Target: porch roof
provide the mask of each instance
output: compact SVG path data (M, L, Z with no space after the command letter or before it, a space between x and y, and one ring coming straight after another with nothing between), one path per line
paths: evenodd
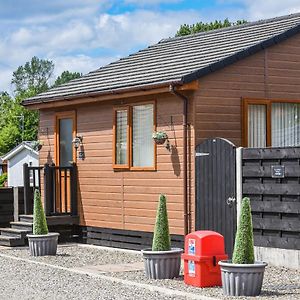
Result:
M98 69L68 83L23 101L23 105L26 105L77 98L119 93L130 90L145 90L157 87L167 86L171 84L180 85L191 82L203 76L222 68L272 45L276 44L300 32L300 13L249 23L242 25L185 36L166 39L162 40L158 43Z

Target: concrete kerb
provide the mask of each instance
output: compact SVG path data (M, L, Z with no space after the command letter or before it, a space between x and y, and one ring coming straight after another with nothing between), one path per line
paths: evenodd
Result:
M216 298L194 294L192 293L180 291L162 287L155 286L149 284L139 283L132 281L108 276L101 274L97 274L93 272L89 272L77 269L68 268L54 265L42 262L34 261L29 259L21 258L0 253L0 257L28 263L47 267L77 274L87 275L91 277L107 280L111 282L118 283L127 286L132 286L148 290L152 292L158 292L164 294L168 296L177 296L186 297L186 299L203 300L219 300Z

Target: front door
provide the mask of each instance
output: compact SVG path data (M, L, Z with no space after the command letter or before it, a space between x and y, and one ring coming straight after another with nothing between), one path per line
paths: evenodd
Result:
M65 213L69 212L70 206L70 169L68 169L71 165L76 159L76 153L72 142L76 135L76 124L75 111L69 112L64 112L56 114L56 176L56 180L55 211L58 213Z
M232 143L224 139L219 138L207 139L196 147L196 230L212 230L218 232L224 236L226 253L231 257L232 256L236 226L236 158L236 148Z

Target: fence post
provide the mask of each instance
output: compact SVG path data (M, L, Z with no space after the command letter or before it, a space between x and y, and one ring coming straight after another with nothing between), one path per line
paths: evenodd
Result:
M240 147L236 149L236 191L237 209L237 224L239 224L240 212L241 208L242 194L242 157L243 149L244 148Z
M31 205L30 204L31 200L30 199L30 179L29 168L27 163L24 163L23 166L23 172L24 190L24 214L30 214L32 213L30 210Z
M15 222L19 221L19 187L14 187L13 190L14 212L14 220Z
M71 188L71 214L72 216L76 216L78 213L78 209L77 204L78 206L77 195L77 166L75 162L74 164L73 162L72 167L70 170Z
M53 193L52 174L50 166L47 164L45 164L44 167L44 207L46 216L51 214L51 210L53 198Z

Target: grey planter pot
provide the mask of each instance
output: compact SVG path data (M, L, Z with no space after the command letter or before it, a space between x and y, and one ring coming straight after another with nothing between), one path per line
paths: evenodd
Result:
M57 246L59 233L49 233L46 235L39 235L27 234L29 245L30 255L33 256L41 256L52 255L56 255L57 250Z
M219 264L221 268L222 281L223 291L224 295L233 296L258 296L261 292L262 285L265 268L268 264L264 262L256 262L253 264L234 264L229 260L227 261L220 261Z
M151 279L170 279L174 278L179 277L180 268L181 262L181 255L184 249L177 248L173 248L168 251L153 251L149 249L142 250L144 260L145 272L147 277Z

